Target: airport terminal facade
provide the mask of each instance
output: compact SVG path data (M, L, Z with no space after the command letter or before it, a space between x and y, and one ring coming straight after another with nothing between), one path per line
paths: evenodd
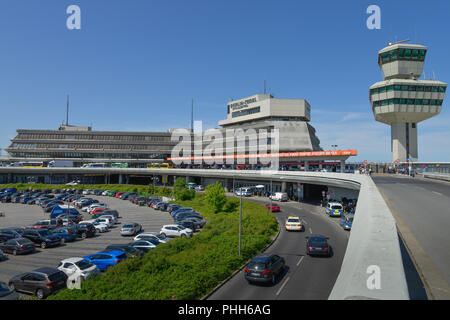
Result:
M112 163L123 162L128 163L128 167L143 168L149 163L170 161L172 149L180 142L172 139L173 129L163 132L96 131L89 127L61 125L58 130L45 130L17 129L17 136L11 139L11 145L5 149L8 153L7 157L2 159L3 163L34 161L69 160L74 162L74 166L80 166L87 163ZM219 131L224 133L224 139L220 142L225 149L229 148L225 136L225 131L231 129L255 130L258 134L261 130L272 131L277 128L279 135L279 146L280 164L295 166L299 169L309 170L309 165L322 164L326 161L331 161L335 164L342 165L349 156L356 155L356 151L347 152L331 151L324 151L320 146L320 141L313 126L309 124L311 111L311 107L305 99L286 99L276 98L269 94L257 94L243 99L228 101L227 106L227 118L218 122L220 127ZM243 152L235 142L232 146L232 153L242 152L247 154L250 152L248 142ZM268 144L274 144L269 138ZM207 146L205 141L202 146Z

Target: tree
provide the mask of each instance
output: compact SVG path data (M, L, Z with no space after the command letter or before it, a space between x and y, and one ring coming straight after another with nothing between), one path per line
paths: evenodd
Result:
M188 190L186 181L182 178L178 177L176 180L173 187L174 191L175 198L182 201L186 200L190 200L194 198L195 196L195 191L193 190Z
M222 211L223 208L227 201L226 194L225 196L225 191L220 182L216 182L216 184L214 185L208 185L206 189L205 196L205 200L208 205L213 209L214 213L218 213L218 212Z

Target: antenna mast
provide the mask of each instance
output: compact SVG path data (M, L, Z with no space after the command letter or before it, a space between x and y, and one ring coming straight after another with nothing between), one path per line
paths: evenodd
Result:
M66 126L68 126L68 122L69 110L69 95L67 95L67 99L66 112Z
M194 111L194 100L192 97L191 112L191 132L193 132L194 128L193 111L194 113L193 109Z

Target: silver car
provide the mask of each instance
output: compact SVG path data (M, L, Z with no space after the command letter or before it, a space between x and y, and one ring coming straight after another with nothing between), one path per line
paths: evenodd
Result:
M137 234L137 233L142 231L142 227L140 224L136 223L125 223L120 230L120 234L123 236L132 236Z

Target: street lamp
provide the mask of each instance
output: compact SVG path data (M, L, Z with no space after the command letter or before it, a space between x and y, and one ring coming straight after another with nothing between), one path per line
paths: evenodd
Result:
M339 145L331 145L332 149L333 147L335 151L338 146Z

